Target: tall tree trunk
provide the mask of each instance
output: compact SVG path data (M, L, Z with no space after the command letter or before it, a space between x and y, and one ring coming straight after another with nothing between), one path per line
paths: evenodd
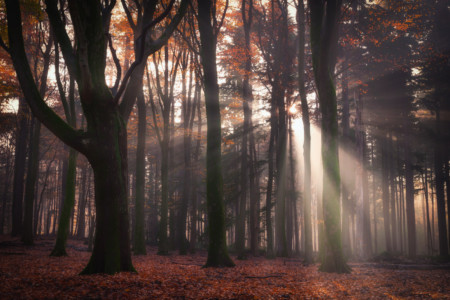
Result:
M339 198L340 194L340 181L338 147L338 129L336 95L334 83L332 77L335 65L339 18L342 2L338 0L334 1L329 0L325 2L309 1L311 17L311 42L313 57L313 67L322 117L321 121L323 177L323 192L322 197L324 221L325 248L324 259L320 267L321 271L338 273L351 272L345 261L342 249L341 239Z
M217 78L216 49L217 37L214 32L212 17L212 13L216 11L212 6L216 4L208 0L198 0L198 18L201 46L200 54L202 59L205 98L207 121L207 142L206 165L207 173L206 184L209 236L208 258L205 267L235 266L233 262L229 256L226 243L225 208L223 201L223 188L221 154L221 122L219 98L219 90Z
M8 201L8 196L10 191L11 161L11 155L7 154L6 153L5 173L5 177L3 190L2 195L2 210L0 218L0 235L4 234L5 221L6 215L6 209Z
M378 235L377 216L377 207L376 203L377 199L377 188L375 172L374 153L374 148L375 148L374 144L375 140L373 138L371 145L371 153L372 173L372 189L373 213L374 233L374 253L377 254L378 252Z
M249 145L250 157L249 168L250 166L250 171L249 175L250 179L250 246L251 252L253 256L257 256L259 248L260 240L260 199L259 184L260 178L258 164L258 159L256 151L255 143L255 139L252 127L252 122L250 122Z
M389 173L388 152L388 143L387 138L383 137L381 141L381 152L382 160L381 173L382 181L381 185L382 189L383 209L384 228L385 236L386 249L388 252L392 252L391 235L390 225L389 210L389 188L388 177Z
M424 170L423 182L425 198L426 214L426 224L427 246L428 254L432 256L433 242L433 237L431 232L431 228L429 210L429 203L428 182L428 172L426 164Z
M292 119L291 116L288 116L289 128L288 127L289 139L289 171L290 169L289 178L290 176L289 185L289 191L288 204L286 208L287 220L287 233L287 248L288 256L291 256L294 249L298 250L299 241L297 221L297 197L296 180L295 171L296 173L295 165L293 139Z
M447 151L447 156L445 159L445 176L444 174L446 186L447 202L447 212L448 232L449 236L448 239L449 247L450 249L450 177L449 170L450 172L449 163L450 156Z
M304 173L303 196L303 207L304 213L303 232L305 243L305 263L309 264L313 262L312 224L311 215L311 141L309 109L308 104L305 85L305 29L306 19L304 2L299 0L297 10L297 19L299 39L298 66L298 71L299 91L301 103L302 118L304 134L303 154L304 158Z
M355 99L356 105L356 118L355 122L356 140L356 178L355 182L356 212L356 222L355 226L356 234L356 238L354 242L354 250L357 256L362 259L366 259L366 255L364 247L364 202L365 192L363 187L364 173L364 145L365 147L364 133L362 123L362 106L361 99ZM347 105L347 111L348 109L348 103ZM345 230L344 226L342 230Z
M63 173L63 190L61 200L62 204L61 205L60 216L58 226L58 230L55 245L50 255L53 256L63 256L67 255L66 250L66 245L67 239L70 229L70 221L75 202L76 184L76 165L78 153L75 149L71 148L70 147L68 157L64 162ZM60 80L59 71L55 71L56 76L61 99L65 105L64 108L67 121L74 128L76 128L75 93L74 95L75 82L73 78L70 79L69 94L69 104L65 99L65 95ZM59 70L59 61L58 52L56 51L55 65L57 70Z
M273 155L274 157L274 147L276 131L275 129L276 119L276 115L275 106L271 106L271 115L270 119L271 125L268 154L268 178L266 192L266 205L265 209L267 242L267 247L266 254L268 258L273 258L274 256L273 238L272 217L272 209L273 203L272 199L273 193L274 166Z
M31 128L31 134L30 139L31 143L29 149L28 170L25 189L24 208L24 218L22 238L22 242L26 245L33 245L33 209L35 200L36 184L39 168L39 150L40 132L41 124L37 119L33 118Z
M276 193L276 209L275 213L276 217L276 256L288 257L287 248L286 225L286 209L287 169L286 167L287 163L287 122L284 97L284 89L280 86L273 86L272 99L277 105L278 120L277 129L278 130L276 146L276 171L275 175Z
M448 246L446 221L445 206L444 181L445 177L444 173L443 152L443 141L441 135L440 129L442 125L440 121L440 113L438 110L436 113L436 133L434 153L434 166L435 170L436 190L436 197L437 207L438 221L439 243L439 256L448 256Z
M87 166L83 166L81 174L81 187L79 191L79 200L78 215L77 222L78 226L77 231L77 237L81 239L85 239L85 234L86 222L85 213L87 198L87 186L88 168Z
M392 248L393 252L397 252L398 250L397 244L398 240L397 236L398 230L396 217L396 213L397 207L396 209L395 192L395 171L394 150L392 137L389 141L388 149L389 173L390 198L389 204L390 206L390 218L391 228L392 244Z
M70 217L75 201L76 173L76 166L77 154L76 150L70 148L69 151L68 161L68 165L67 170L65 176L65 191L62 206L61 213L59 221L58 226L57 236L55 245L50 255L53 256L63 256L67 255L66 250L66 246L67 238L69 233Z
M416 227L414 199L414 177L413 170L412 166L411 147L408 142L405 145L405 172L406 194L406 198L405 196L406 204L407 225L408 237L408 255L413 258L416 256Z
M179 216L177 222L179 237L177 242L178 242L179 253L186 256L188 248L188 240L186 236L187 226L187 219L188 207L191 202L192 177L191 154L192 130L193 120L195 116L195 100L191 101L192 82L193 72L190 72L189 77L189 88L186 87L186 73L188 66L188 53L183 53L182 69L182 105L183 127L183 145L184 151L183 155L184 163L184 173L183 184L182 199L181 199Z
M193 178L193 186L191 199L192 199L191 219L190 238L190 253L196 253L198 229L197 231L198 217L198 209L197 211L198 201L197 191L198 189L198 180L196 175L194 180ZM202 118L200 101L201 97L201 93L200 86L196 79L195 93L196 101L196 108L193 110L197 109L197 133L196 144L194 153L193 158L195 168L193 170L193 175L195 169L195 174L199 174L199 158L201 142Z
M156 159L154 163L155 164L151 164L151 171L153 175L152 182L153 180L152 188L149 193L149 197L151 200L150 210L149 223L149 243L154 246L158 245L158 229L159 231L158 222L158 195L160 195L159 186L159 181L158 174L160 174L160 170L158 168L158 164Z
M352 254L350 238L350 227L349 220L352 213L350 208L351 202L349 198L351 193L346 185L342 184L342 188L341 192L342 198L342 244L344 255L349 258ZM348 75L345 69L342 74L342 140L340 144L343 146L343 149L350 149L350 144L351 140L349 124L350 120L348 89ZM362 199L362 186L361 182L357 182L355 187L356 191L355 192L357 196L356 209L357 210L362 208L362 201L357 202ZM357 163L361 163L360 158L362 154L361 144L357 144L357 151L358 152L357 159ZM362 248L355 247L356 253L361 254ZM356 180L361 180L361 174L357 174ZM358 165L357 171L362 171L362 167ZM356 243L362 242L362 239L354 242ZM356 143L360 142L357 137ZM358 227L356 228L362 229L362 227ZM357 118L356 122L358 122Z
M125 123L120 115L113 110L104 116L100 117L95 121L98 125L97 132L98 139L95 147L88 157L94 171L96 214L96 230L93 251L89 263L81 274L104 273L115 273L119 271L135 271L131 261L131 251L129 241L129 223L127 193L128 189L127 184L127 133Z
M145 234L145 221L144 212L145 190L145 154L146 132L146 106L144 96L142 90L142 84L137 98L138 118L138 137L136 153L136 184L135 211L134 234L134 241L133 250L135 255L146 255Z
M23 206L24 184L24 178L26 165L27 149L28 140L30 123L29 125L30 114L28 106L24 98L20 97L19 102L18 116L19 120L18 128L16 132L15 153L13 188L12 211L12 229L11 236L17 236L22 234Z

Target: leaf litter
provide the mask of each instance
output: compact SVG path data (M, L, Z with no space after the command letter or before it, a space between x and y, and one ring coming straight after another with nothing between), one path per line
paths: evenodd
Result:
M37 238L35 246L29 247L22 246L19 240L4 236L0 240L0 299L339 299L450 299L450 271L442 269L430 270L411 270L384 268L372 263L356 263L350 264L353 270L351 274L333 274L319 272L317 265L304 266L300 260L278 258L269 260L263 257L251 257L246 260L238 260L234 257L236 268L201 268L206 260L206 252L200 251L196 254L181 256L175 252L168 256L157 256L157 248L149 247L147 256L133 256L133 263L138 273L121 273L113 275L78 275L89 260L90 254L82 241L68 240L68 256L56 258L49 256L52 246L52 240L48 238Z

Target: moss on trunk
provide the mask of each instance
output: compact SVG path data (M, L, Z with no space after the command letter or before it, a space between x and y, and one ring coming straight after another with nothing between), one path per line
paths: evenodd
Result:
M58 229L56 241L55 245L50 255L51 256L67 256L66 248L66 244L69 231L70 219L72 211L74 207L75 199L76 173L76 168L77 152L72 147L69 151L67 173L65 177L66 179L66 184L64 200L58 225Z

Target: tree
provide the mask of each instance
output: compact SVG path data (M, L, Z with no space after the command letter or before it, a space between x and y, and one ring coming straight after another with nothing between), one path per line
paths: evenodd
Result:
M303 146L304 160L303 202L304 218L303 226L305 243L305 261L308 265L313 262L312 230L311 211L311 139L309 109L306 92L305 81L305 31L306 17L304 4L303 0L299 0L297 7L298 48L298 78L299 92L301 104L302 119L304 134L304 142Z
M448 19L450 15L448 7L448 1L442 0L432 2L433 7L432 16L434 20L432 23L431 31L424 46L424 57L421 68L423 76L422 81L423 88L427 91L425 95L421 100L421 104L431 111L434 115L434 166L438 221L439 243L439 254L442 256L448 256L448 249L450 241L447 235L446 219L445 212L445 199L444 182L449 173L445 174L448 157L444 154L448 152L448 145L445 141L448 137L442 128L446 128L446 123L442 115L450 110L450 101L448 101L450 93L448 86L448 80L450 77L450 69L448 65L450 54L450 40L447 33L449 29ZM447 204L450 204L450 200L447 198ZM448 184L447 186L447 196L448 194ZM448 229L450 232L450 223Z
M169 157L171 137L171 113L174 103L174 87L181 54L173 52L172 59L172 68L169 73L169 48L167 44L164 48L164 74L162 80L160 78L158 65L161 63L163 54L159 53L153 57L155 70L155 78L157 89L157 94L159 97L160 111L162 116L162 120L157 120L157 109L152 96L150 96L150 102L152 109L154 124L160 146L161 154L161 216L158 236L159 240L158 249L158 254L163 255L167 255L169 251L169 244L167 236L168 218L169 194L169 172L170 164L169 160L174 157ZM157 124L162 121L162 125Z
M39 92L33 79L24 49L19 1L7 0L6 2L10 54L24 95L34 115L61 140L86 156L92 166L94 174L96 209L96 232L93 251L89 263L81 274L104 273L115 273L121 271L135 271L131 261L131 255L129 237L127 190L127 142L126 121L136 98L120 102L120 98L134 68L141 62L139 57L128 71L117 94L113 96L105 80L107 37L112 10L116 1L106 1L104 6L98 1L69 1L69 9L75 34L76 52L72 44L70 38L61 19L56 0L46 0L46 9L55 37L61 49L69 72L75 79L79 89L80 99L87 122L87 131L77 131L58 116L45 102ZM143 40L149 28L155 25L168 14L172 6L169 6L167 10L151 22L141 36Z
M310 32L314 73L318 94L322 118L321 122L322 138L323 186L323 208L325 231L325 255L319 270L329 272L346 273L351 271L346 263L343 256L341 241L339 197L340 193L340 183L338 149L338 143L337 139L338 129L337 116L336 93L332 77L335 65L339 18L342 1L338 0L327 0L315 1L309 0L311 20L311 27Z
M215 15L216 7L216 3L208 0L198 0L198 23L200 34L200 40L201 44L200 49L201 62L203 69L203 74L207 124L207 142L206 165L207 170L206 183L209 239L208 256L205 267L231 267L235 265L228 254L226 242L225 212L223 201L223 188L221 154L221 122L219 96L219 88L217 78L216 51L217 38L223 19L218 23ZM223 16L225 16L226 6Z
M64 182L63 185L62 206L58 226L57 236L55 245L50 255L53 256L66 256L66 245L70 224L70 218L75 202L76 172L77 150L70 148L63 164L63 178ZM77 127L75 105L75 83L73 78L71 77L69 81L69 102L67 100L61 80L59 68L59 49L57 44L55 47L55 74L60 97L64 110L65 117L67 122L71 127L75 128Z
M145 106L142 98L143 77L147 59L151 55L152 55L164 46L181 20L185 13L187 8L187 0L182 0L177 13L172 20L160 34L159 38L154 39L149 42L142 38L146 35L148 30L164 19L169 13L175 1L171 1L165 11L159 16L155 18L154 16L158 8L158 1L154 1L146 0L141 3L134 1L129 4L135 6L136 14L135 19L132 15L128 5L122 0L122 6L126 14L128 22L133 32L136 43L134 45L135 56L141 59L134 65L135 69L132 73L128 72L130 77L129 82L123 96L124 99L122 103L134 103L137 96L139 102L138 107L139 120L138 145L136 161L136 188L137 192L136 197L136 208L137 210L134 230L135 234L135 254L145 254L145 244L143 232L144 217L143 213L144 209L145 171L142 167L145 166L145 158L144 154L145 142ZM127 105L124 108L125 115L130 115L133 105ZM166 244L164 237L168 234L160 232L160 246ZM165 246L159 251L162 253L167 253ZM164 227L164 220L163 219L160 226ZM163 211L162 215L164 219Z

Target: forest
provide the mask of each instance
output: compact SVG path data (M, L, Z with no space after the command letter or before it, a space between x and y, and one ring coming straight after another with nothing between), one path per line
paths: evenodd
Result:
M69 298L190 299L417 298L450 298L450 0L0 0L0 279L0 299Z

